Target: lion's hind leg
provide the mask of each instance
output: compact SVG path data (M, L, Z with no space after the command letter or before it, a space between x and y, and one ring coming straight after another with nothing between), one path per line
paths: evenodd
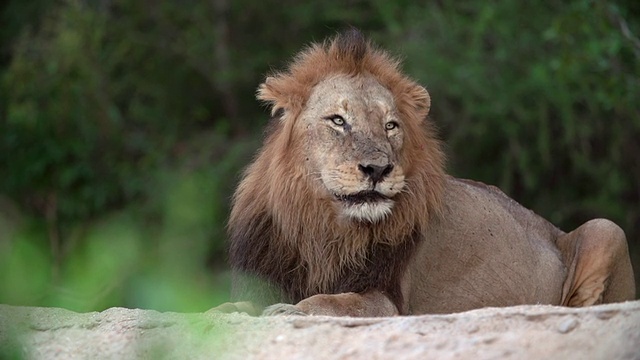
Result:
M614 223L605 219L595 219L585 223L573 231L558 238L557 245L562 254L567 270L567 277L563 286L562 295L562 305L574 307L588 306L597 304L632 300L635 296L635 283L625 235L622 229Z

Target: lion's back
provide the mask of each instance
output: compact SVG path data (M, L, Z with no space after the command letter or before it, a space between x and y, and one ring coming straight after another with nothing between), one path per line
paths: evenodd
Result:
M556 237L563 233L545 220L506 196L499 189L476 182L449 177L446 182L443 211L440 217L432 221L422 244L414 257L409 274L412 279L408 297L409 307L415 313L432 313L462 311L478 307L541 303L559 303L566 270L562 262L561 256L554 243Z

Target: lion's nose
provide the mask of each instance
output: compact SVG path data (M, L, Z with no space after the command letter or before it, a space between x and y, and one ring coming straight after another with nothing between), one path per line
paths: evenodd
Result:
M393 169L393 165L389 164L382 166L372 164L368 164L364 165L360 164L358 166L359 170L375 184L382 180L389 174L390 174Z

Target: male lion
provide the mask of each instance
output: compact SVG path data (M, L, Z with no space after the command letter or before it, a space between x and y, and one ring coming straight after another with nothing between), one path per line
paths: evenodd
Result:
M286 71L274 75L259 87L258 98L270 104L273 117L263 147L239 183L229 221L230 261L234 274L233 297L246 302L226 303L218 309L251 313L374 316L457 312L481 307L538 304L581 306L634 299L635 287L625 235L617 225L605 219L592 220L567 234L511 199L494 187L445 175L443 149L428 118L431 100L427 91L399 71L399 62L369 43L356 29L302 51Z

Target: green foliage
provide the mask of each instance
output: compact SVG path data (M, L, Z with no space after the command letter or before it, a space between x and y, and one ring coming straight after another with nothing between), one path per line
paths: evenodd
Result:
M406 71L427 87L432 96L432 117L447 139L451 173L498 185L517 200L567 230L592 217L609 217L625 228L636 264L640 263L640 144L640 52L638 6L635 2L574 1L539 4L512 1L491 3L449 1L427 2L364 0L314 2L227 0L177 2L164 0L150 4L133 0L37 2L10 1L1 7L0 54L0 278L0 302L29 305L55 305L82 311L124 306L199 312L224 300L229 280L226 273L224 227L237 176L257 146L267 115L252 96L266 72L281 68L304 43L320 40L351 24L362 29L383 46L403 56Z
M220 186L231 186L223 180L229 176L221 162L220 166L198 170L162 171L154 177L158 180L150 186L159 196L145 203L103 217L98 221L77 224L69 231L60 265L56 264L48 248L46 223L39 221L24 225L10 236L0 252L0 280L7 286L0 289L0 302L13 304L59 306L78 311L86 311L116 306L151 308L161 310L204 311L216 303L222 302L228 291L228 277L226 273L213 273L206 268L208 257L213 251L220 256L223 250L223 224L228 210L226 201L219 200ZM227 177L215 181L220 174ZM217 269L224 268L219 264L214 264Z
M612 4L588 1L579 1L565 4L529 4L516 2L476 3L445 2L408 7L401 22L412 25L393 36L407 59L407 68L429 88L433 96L433 119L444 128L451 151L453 171L460 175L496 184L520 201L568 229L590 217L610 217L632 229L640 214L635 204L640 200L637 186L640 175L637 139L640 134L640 106L637 100L640 96L640 50L621 32L619 20L614 18L621 10ZM415 38L408 43L401 40Z
M4 244L0 252L0 281L4 284L0 292L0 298L3 303L15 303L27 305L36 305L51 279L51 259L47 252L47 247L38 242L47 237L33 225L17 234L12 239L12 245Z
M177 73L184 71L169 56L158 56L151 47L140 46L126 38L119 27L111 27L106 15L83 7L77 3L70 3L46 18L41 31L36 34L26 33L16 42L13 60L4 77L3 87L7 92L7 118L3 124L1 161L12 176L2 178L2 187L9 193L36 203L55 201L58 215L63 220L85 218L139 195L144 187L145 175L181 134L180 123L187 124L199 121L208 111L200 109L205 100L196 96L184 97L180 104L175 104L176 90L187 87L198 92L207 86L193 74L178 74L166 70L177 66ZM153 77L154 83L144 80Z

